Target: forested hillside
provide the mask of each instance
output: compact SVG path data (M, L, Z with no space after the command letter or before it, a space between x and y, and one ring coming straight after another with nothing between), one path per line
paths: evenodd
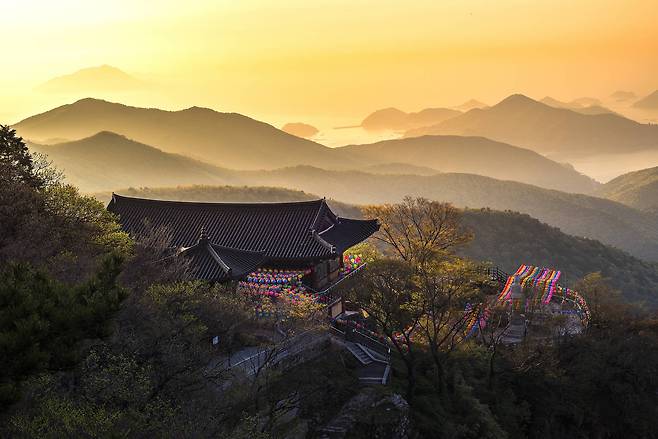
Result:
M407 195L420 196L430 199L450 202L459 207L488 207L498 210L512 210L528 214L569 234L591 238L624 250L638 257L649 260L658 260L658 238L657 217L613 201L584 195L571 194L510 181L503 181L471 174L443 173L430 176L398 175L378 175L353 171L330 171L308 167L298 167L266 172L240 173L252 185L280 186L318 194L354 204L373 204L399 202Z
M504 212L487 209L467 209L464 213L463 222L475 234L474 240L462 250L462 254L477 260L489 261L511 274L523 263L555 268L564 271L560 283L571 286L579 279L592 272L601 272L615 288L620 289L629 301L644 303L651 307L658 307L658 264L645 262L617 249L607 246L595 240L568 235L527 215L508 211Z
M635 208L652 212L658 212L658 168L654 167L624 174L608 182L597 190L596 195L610 199L627 205Z

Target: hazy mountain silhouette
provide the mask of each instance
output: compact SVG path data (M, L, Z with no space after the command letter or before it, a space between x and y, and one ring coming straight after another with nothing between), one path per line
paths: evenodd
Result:
M432 126L408 131L404 137L412 137L433 134L478 135L516 145L527 147L545 154L558 155L565 160L572 158L607 153L621 153L658 148L658 126L641 124L615 114L584 115L571 110L555 108L521 95L513 95L487 109L474 109L464 114Z
M281 130L287 133L298 137L305 138L311 138L318 134L319 130L315 127L311 125L297 122L298 123L288 123L283 126Z
M609 97L617 102L625 102L636 99L637 97L638 96L634 93L635 92L618 90L611 94Z
M465 112L478 108L480 109L489 107L488 106L488 105L479 101L474 99L470 99L462 104L451 108L458 110L462 112Z
M328 167L343 165L330 149L317 143L288 134L270 125L236 113L221 113L210 109L194 107L178 111L140 108L88 98L23 120L14 126L22 137L38 142L42 139L57 137L76 139L87 137L102 131L111 131L143 143L156 146L164 151L188 155L206 162L230 168L247 169L275 168L300 164L309 164Z
M443 173L430 176L381 174L352 171L326 170L308 166L298 166L272 170L240 171L219 168L176 155L167 153L111 133L100 133L87 139L51 146L33 146L35 150L47 153L58 166L65 170L71 182L77 184L83 191L93 192L131 186L151 186L195 184L223 184L283 187L324 194L332 198L356 204L395 202L407 195L422 196L432 199L452 202L462 207L489 207L501 210L510 209L526 213L572 234L594 238L628 251L639 257L658 259L658 238L657 217L606 199L564 193L515 182L462 173Z
M390 140L364 145L354 145L338 148L339 151L359 162L403 162L418 166L426 166L442 172L459 172L477 174L505 180L512 180L532 184L543 187L579 193L591 193L599 185L590 178L532 151L481 137L437 136L423 136L412 138Z
M654 212L658 212L658 167L650 168L624 174L610 181L598 189L597 195L622 203L635 208Z
M386 163L366 166L360 170L375 174L386 174L409 175L433 175L441 172L431 167L423 166L419 166L406 163L395 162Z
M544 98L539 101L540 102L553 107L558 108L567 108L571 109L573 106L569 103L561 101L558 100L549 96L545 96Z
M235 175L220 168L176 154L165 153L153 147L136 142L111 132L102 132L90 137L76 141L52 145L30 145L31 150L47 154L54 165L65 172L67 181L88 192L113 189L117 187L144 186L157 186L187 184L223 184L229 182L236 183Z
M639 100L633 104L633 107L642 109L653 110L658 110L658 89L649 95Z
M557 100L549 96L545 96L540 102L555 108L569 109L582 114L587 114L591 115L600 114L615 114L615 112L598 104L584 105L576 100L569 102L565 102Z
M600 106L603 104L602 103L599 99L591 97L582 97L572 100L570 103L575 106L587 107L592 106Z
M389 130L398 131L402 131L411 129L435 124L461 114L460 111L444 108L429 108L413 113L407 113L395 108L388 108L375 111L369 115L362 121L361 126L365 129L371 131Z
M115 67L107 65L102 66L86 68L67 75L54 78L42 84L36 88L37 91L49 93L89 93L105 91L121 91L137 89L145 86L145 83Z
M356 171L330 171L311 167L301 166L279 170L260 172L246 171L240 173L241 179L252 185L277 186L323 194L332 198L355 204L367 204L399 201L406 195L421 196L431 199L451 202L460 207L489 207L499 210L512 210L528 214L573 235L593 238L627 251L639 257L658 261L658 217L606 199L545 189L530 185L509 181L503 181L472 174L442 173L431 176L399 175L379 175Z
M619 113L615 112L608 108L603 106L597 105L593 105L580 108L574 108L573 111L583 114L588 115L610 114L614 114L618 115L622 117Z
M396 140L341 148L328 148L320 144L288 134L269 125L235 113L223 113L195 107L180 111L138 108L92 99L84 99L72 104L63 106L20 122L14 126L23 137L41 143L40 139L57 138L77 139L91 136L101 131L111 131L168 152L184 154L221 167L235 169L273 169L290 166L309 165L329 169L362 169L368 166L398 163L429 168L439 171L475 173L503 179L509 179L567 191L589 193L597 186L591 179L528 150L479 138L462 138L454 136Z

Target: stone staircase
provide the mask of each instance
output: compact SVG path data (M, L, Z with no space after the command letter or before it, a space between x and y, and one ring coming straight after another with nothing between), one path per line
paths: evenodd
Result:
M360 363L364 365L370 365L374 360L373 356L366 350L368 349L364 347L360 344L349 341L346 341L345 344L347 348Z
M506 345L517 344L523 341L526 333L525 319L518 317L513 317L513 318L510 324L505 330L501 339L501 342Z
M346 349L356 358L360 365L357 374L361 383L369 385L383 385L387 384L391 372L390 361L391 352L389 347L383 342L374 338L370 335L355 328L339 329L336 324L332 324L329 331L333 340ZM347 311L342 317L348 317L355 313Z
M389 360L376 352L361 344L349 341L345 341L345 345L348 351L361 363L361 367L358 372L359 381L364 384L377 385L384 385L388 382L388 378L390 374L390 367Z

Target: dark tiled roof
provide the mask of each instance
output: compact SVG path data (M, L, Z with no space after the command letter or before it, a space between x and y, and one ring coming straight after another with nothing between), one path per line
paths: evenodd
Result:
M322 239L333 244L340 252L366 239L379 230L379 225L377 220L357 220L337 217L335 223L319 235Z
M148 223L155 228L167 227L172 235L173 245L181 248L195 244L200 230L204 228L214 244L230 248L264 252L270 261L293 261L328 258L364 240L378 229L377 220L349 220L336 217L324 200L283 203L209 203L151 200L114 195L107 209L119 215L119 220L124 230L136 236L146 231Z
M191 247L183 248L180 253L180 255L191 259L190 264L190 268L195 278L200 279L221 282L231 280L236 280L242 278L247 274L255 270L266 261L266 256L261 252L253 252L233 249L212 244L208 239L202 237L197 244Z

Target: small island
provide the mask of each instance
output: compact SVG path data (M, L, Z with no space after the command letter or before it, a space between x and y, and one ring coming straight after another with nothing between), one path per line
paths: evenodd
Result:
M311 125L299 122L294 123L288 123L283 126L282 129L285 132L292 135L303 138L311 138L318 134L319 130L315 127Z

